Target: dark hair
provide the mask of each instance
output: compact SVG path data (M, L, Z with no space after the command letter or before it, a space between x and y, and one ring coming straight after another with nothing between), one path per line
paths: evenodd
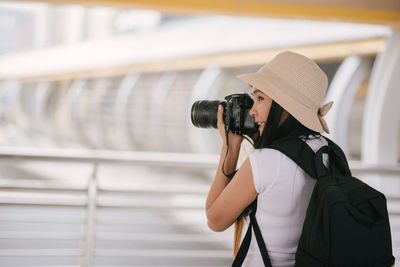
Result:
M280 121L284 110L279 104L274 101L273 100L270 110L264 129L261 135L254 144L254 149L263 148L271 144L275 141L282 138L287 137L291 134L296 133L303 135L308 139L308 136L311 135L315 137L319 137L320 133L312 130L303 125L295 118L290 114L286 120L279 126Z

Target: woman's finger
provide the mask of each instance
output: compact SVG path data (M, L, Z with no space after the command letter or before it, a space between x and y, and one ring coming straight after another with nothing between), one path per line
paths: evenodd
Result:
M218 106L217 119L217 124L218 128L224 127L223 116L223 109L222 105L220 105Z
M220 105L218 106L217 119L217 125L220 135L223 140L225 140L225 127L223 119L223 114L224 110L222 105Z

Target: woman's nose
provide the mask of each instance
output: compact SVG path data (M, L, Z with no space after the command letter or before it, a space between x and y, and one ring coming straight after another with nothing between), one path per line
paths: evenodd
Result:
M254 117L255 116L255 112L254 103L253 105L249 112L249 115Z

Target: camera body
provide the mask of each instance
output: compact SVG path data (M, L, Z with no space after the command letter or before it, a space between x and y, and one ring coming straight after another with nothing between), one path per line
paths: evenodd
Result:
M251 134L257 131L258 127L254 121L254 117L250 116L249 112L252 107L254 102L248 94L233 94L225 97L226 102L221 103L224 107L224 122L226 126L230 130L234 133L240 135L247 134Z
M194 126L201 128L217 128L217 119L218 105L222 105L224 108L224 114L223 118L226 130L231 130L233 133L241 135L248 135L254 133L258 130L258 126L255 122L253 117L248 114L254 102L248 94L242 94L234 94L226 96L224 101L209 101L207 100L197 101L192 105L191 112L191 119Z

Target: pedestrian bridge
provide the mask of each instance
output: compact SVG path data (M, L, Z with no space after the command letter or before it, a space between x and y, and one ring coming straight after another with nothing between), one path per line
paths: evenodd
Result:
M400 56L399 3L393 0L338 1L328 0L320 4L313 0L254 0L236 1L216 0L188 1L94 0L73 1L82 5L58 5L72 1L37 0L40 4L32 8L11 8L1 13L0 29L9 28L9 35L0 35L9 45L22 43L22 51L0 55L0 266L80 266L229 266L232 260L232 229L220 234L208 230L204 209L207 192L218 161L219 143L218 131L193 128L189 116L192 103L197 100L223 99L228 94L241 92L245 85L236 79L236 75L255 71L280 51L288 49L301 53L316 61L328 76L329 86L325 103L332 100L336 103L325 118L332 132L329 137L341 146L349 159L353 174L385 194L388 202L395 258L400 258L400 110L397 102L400 97ZM136 7L183 13L183 17L159 12L150 16L156 21L153 30L141 32L130 19L120 32L110 27L136 15ZM23 45L28 38L32 39L31 50ZM223 14L254 17L212 16L208 14ZM102 3L116 8L97 8Z

